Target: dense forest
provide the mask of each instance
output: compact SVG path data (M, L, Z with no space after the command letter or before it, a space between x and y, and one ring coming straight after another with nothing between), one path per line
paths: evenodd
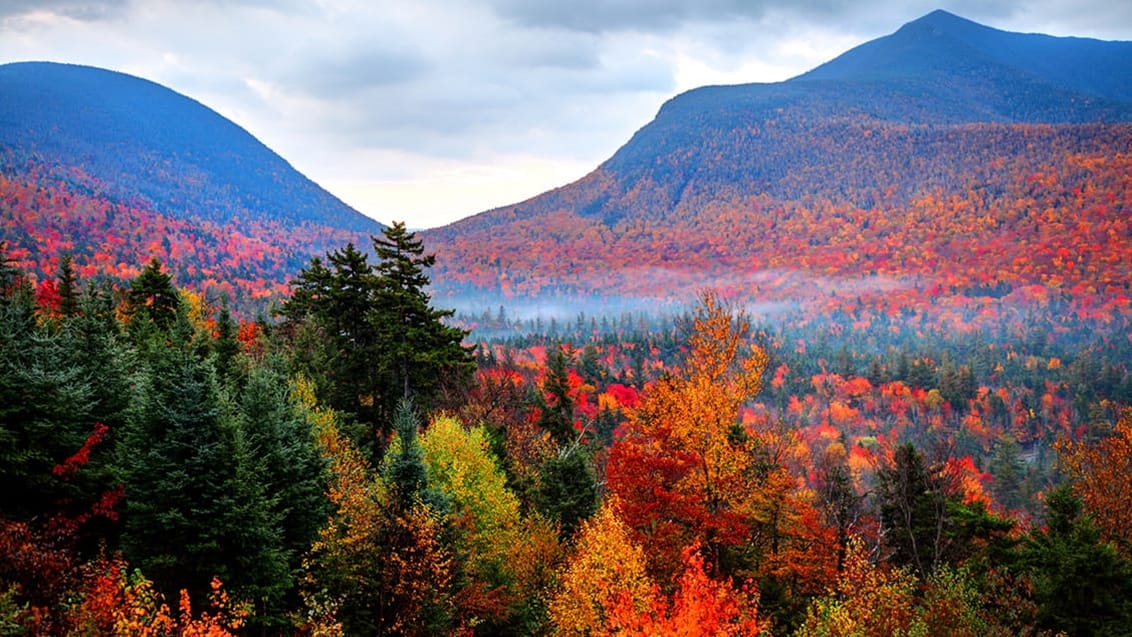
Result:
M0 259L0 509L0 624L5 634L88 635L605 635L1116 635L1132 624L1132 427L1129 331L1120 304L1092 317L1068 296L1051 298L1006 321L978 321L909 304L881 312L866 302L756 316L720 290L702 290L694 302L666 313L512 319L505 308L468 316L432 306L429 271L436 261L415 234L396 223L361 250L351 243L308 261L270 314L252 321L213 296L182 287L157 257L122 281L85 275L64 254L52 276L29 276L6 251ZM1007 285L987 281L986 298L1004 297Z

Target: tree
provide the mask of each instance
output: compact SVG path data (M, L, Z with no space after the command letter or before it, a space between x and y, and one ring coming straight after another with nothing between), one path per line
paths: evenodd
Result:
M69 252L61 256L57 277L58 281L57 287L60 300L59 312L67 318L75 315L79 312L79 292L77 288L76 279L73 267L72 256Z
M320 397L329 405L374 428L382 420L376 402L383 381L382 352L372 318L379 304L376 294L376 281L366 255L358 251L351 242L342 250L327 253L328 268L318 256L291 283L295 291L279 310L291 340L291 357L296 370L315 381ZM363 449L370 451L375 442L372 438L357 441Z
M549 613L558 635L599 635L606 626L610 610L617 604L626 604L639 612L648 608L652 584L646 573L646 559L643 549L630 539L630 531L619 518L617 500L613 498L606 500L597 514L582 525L573 554L568 559L561 577L560 587L555 591L549 605Z
M897 447L891 466L882 468L878 474L877 494L885 541L892 553L891 559L895 565L911 565L917 574L925 577L941 564L944 558L944 546L947 539L947 498L939 472L930 471L922 454L909 442Z
M172 283L171 276L162 271L162 263L154 256L139 275L131 282L127 298L127 309L132 326L150 322L160 330L166 330L171 327L176 317L177 309L180 303L177 292Z
M25 282L0 291L0 381L0 478L7 487L0 491L0 511L17 519L47 517L67 501L82 510L97 500L106 485L88 480L94 467L85 466L80 475L64 481L52 469L80 449L95 427L102 397L95 393L98 370L86 366L91 362L83 360L69 329L61 330L38 320L31 286Z
M424 271L436 261L434 255L425 255L422 243L399 222L384 230L383 238L373 237L373 245L379 261L374 265L350 243L344 250L328 253L326 263L318 257L292 283L296 291L281 309L296 368L315 381L320 395L330 406L354 416L358 421L387 434L398 402L406 397L427 411L446 389L466 385L475 366L471 350L461 344L467 333L444 324L453 311L432 309L426 288L430 280ZM359 441L375 460L380 456L375 435Z
M234 366L241 349L237 338L238 326L232 318L227 297L224 297L216 321L216 331L215 354L214 358L216 372L221 383L236 376L236 370Z
M542 383L543 395L539 405L540 409L539 425L551 435L557 445L564 447L575 441L578 435L574 427L574 404L570 394L569 372L568 363L570 358L563 347L556 347L548 357L545 376Z
M398 400L410 398L427 411L445 387L460 387L468 382L474 369L472 349L461 344L467 332L444 324L443 320L454 315L454 310L439 310L432 308L426 289L430 282L425 270L435 264L435 255L425 255L423 243L407 230L403 222L396 222L383 230L383 237L373 237L374 248L379 260L375 267L377 310L370 318L384 345L383 354L386 379L380 399L386 407L384 413L390 413Z
M784 479L783 468L762 454L764 442L739 422L739 409L761 389L768 358L764 351L750 343L750 320L741 312L735 314L711 292L703 294L699 304L688 320L688 352L680 371L651 385L638 407L630 411L625 436L612 446L606 473L610 491L621 500L626 523L636 532L635 540L650 547L651 567L658 580L668 581L681 569L681 549L696 542L713 563L719 566L724 552L758 538L763 544L760 549L773 550L787 516L793 481ZM767 533L752 533L756 525Z
M1110 543L1104 542L1098 529L1069 485L1062 485L1046 495L1046 528L1034 531L1019 550L1020 565L1032 581L1034 599L1039 604L1038 623L1041 628L1073 635L1106 635L1125 634L1132 621L1132 564L1118 553Z
M277 545L271 548L286 567L285 572L274 573L268 582L272 586L260 596L254 622L260 625L277 627L284 621L286 605L296 600L296 577L304 554L331 512L325 491L326 463L319 453L313 428L293 396L287 378L269 362L251 369L242 391L227 402L244 457L237 464L243 474L237 477L249 491L245 503L248 517L258 515L278 527ZM260 559L261 546L247 553ZM254 564L249 570L263 568L264 564ZM236 577L232 584L237 584L242 580Z
M410 400L402 399L396 408L393 427L398 435L383 464L382 482L387 494L383 509L384 525L380 533L383 556L381 567L381 586L377 600L380 625L392 634L421 635L445 632L452 624L452 554L442 540L447 531L447 519L452 506L450 497L429 482L428 472L418 435L419 417Z
M382 552L380 536L383 519L378 485L373 481L365 458L339 430L335 412L317 407L313 384L301 378L295 385L296 398L316 434L321 455L328 464L327 495L334 510L303 559L302 597L311 623L348 629L350 634L375 634L378 620L374 605L380 593Z
M209 581L216 575L231 583L236 593L254 600L262 608L274 607L287 588L287 568L280 535L279 518L253 464L253 451L232 412L224 407L211 365L200 357L201 350L183 307L179 307L167 338L153 337L146 342L145 364L135 379L137 394L133 399L118 457L126 499L122 545L127 558L150 576L161 590L171 594L184 587L196 597L207 593Z
M641 611L628 591L622 591L613 607L609 610L605 628L602 634L617 635L661 636L702 635L748 637L766 634L770 623L758 619L758 593L749 586L736 590L730 581L713 579L705 572L710 569L694 547L687 547L684 552L685 569L678 579L671 599L654 586L651 599L646 609Z
M1126 558L1132 558L1132 459L1132 408L1125 408L1121 412L1111 434L1094 442L1060 443L1059 447L1062 452L1062 462L1068 475L1072 479L1074 492L1078 494L1090 516L1106 540L1113 542Z
M538 484L533 501L540 513L551 520L558 522L564 538L570 537L582 522L593 514L598 504L598 487L591 455L587 449L579 445L573 445L562 449L555 455L549 458L539 467Z
M509 560L515 543L530 538L523 538L518 499L506 486L506 477L492 454L483 427L467 428L451 417L440 417L419 437L430 482L450 497L454 534L453 549L460 572L457 581L456 601L462 624L479 625L485 630L490 626L501 629L516 601L512 587L514 578Z

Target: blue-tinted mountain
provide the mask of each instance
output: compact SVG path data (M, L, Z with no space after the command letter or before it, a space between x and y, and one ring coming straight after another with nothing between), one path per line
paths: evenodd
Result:
M832 161L855 163L855 157L833 158L808 138L851 135L857 127L903 126L939 130L944 126L977 123L1022 124L1051 123L1132 122L1132 43L1002 32L941 11L936 11L884 37L863 44L805 74L781 83L702 87L682 94L665 103L656 117L601 167L629 190L642 178L685 187L706 170L716 183L751 183L756 191L796 197L815 185L798 182L793 176ZM627 211L606 208L601 214L615 219ZM906 181L920 183L930 176L908 173ZM672 192L666 196L678 203L679 193Z
M802 249L785 258L781 246L811 245L815 251L827 250L836 237L814 230L814 223L828 224L830 213L846 217L839 227L851 228L873 215L886 220L926 201L965 201L986 217L1027 198L1039 175L1061 175L1085 189L1089 178L1075 162L1091 157L1090 171L1132 149L1132 43L1004 32L937 10L885 36L859 46L809 72L783 82L702 87L674 97L612 157L583 179L520 203L485 212L425 234L440 252L440 279L488 288L582 292L636 285L643 277L607 275L629 264L649 265L648 273L701 270L711 273L687 279L689 285L707 285L715 275L734 281L762 264L803 262L812 257ZM936 227L910 226L898 230L912 243L926 236L950 242ZM875 251L859 245L861 270L876 272ZM999 224L987 241L1011 229ZM731 219L723 236L719 234L723 217ZM949 246L928 245L925 250L950 250ZM642 242L655 244L641 252L635 248ZM877 240L892 241L892 231Z
M0 160L15 170L29 161L62 169L77 168L104 185L110 195L119 201L137 203L174 218L227 223L235 219L272 221L286 226L307 223L360 232L376 232L380 226L315 184L242 128L194 100L155 83L121 73L84 66L43 62L25 62L0 65Z

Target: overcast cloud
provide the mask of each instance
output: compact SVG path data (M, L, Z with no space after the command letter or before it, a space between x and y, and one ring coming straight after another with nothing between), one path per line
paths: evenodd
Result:
M938 7L1007 30L1132 40L1132 3L1109 0L1012 0L1003 2L918 0L627 0L401 0L0 0L0 62L48 60L104 67L144 77L195 98L243 126L304 173L359 210L382 221L405 220L413 227L429 227L522 199L579 178L605 160L676 93L705 84L780 81L803 72L860 43L893 32L901 25Z

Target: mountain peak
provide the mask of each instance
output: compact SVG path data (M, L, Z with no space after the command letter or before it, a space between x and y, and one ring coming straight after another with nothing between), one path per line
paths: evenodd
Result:
M1132 101L1132 66L1126 62L1132 58L1132 42L1117 42L1002 31L938 9L904 25L894 33L863 44L793 80L901 81L954 84L997 95L1017 94L1059 95L1070 100L1072 92L1093 101Z
M985 29L990 28L942 9L937 9L906 24L901 28L906 28L913 25L925 25L940 28L970 28L972 27Z

